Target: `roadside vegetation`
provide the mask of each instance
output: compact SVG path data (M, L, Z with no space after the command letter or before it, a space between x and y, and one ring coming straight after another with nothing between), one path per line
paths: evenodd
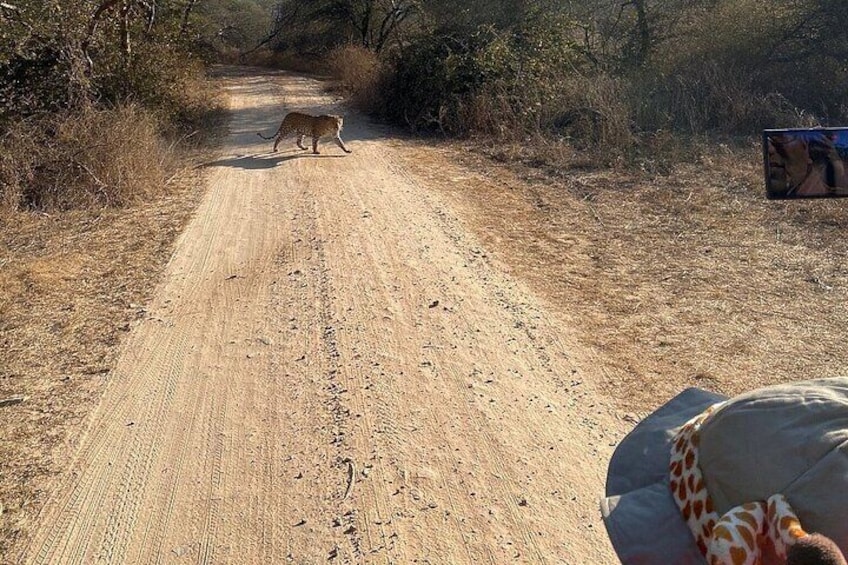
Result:
M68 447L77 441L82 425L102 394L121 337L140 316L179 234L200 196L198 174L189 167L201 155L223 116L223 101L207 80L200 41L207 21L196 0L0 0L0 461L0 556L6 555L10 544L21 538L46 497L46 480L67 468Z
M844 320L844 201L762 205L758 132L765 127L848 125L848 29L848 3L819 0L99 0L0 0L0 403L0 487L0 553L23 534L46 495L46 480L63 470L67 452L103 390L121 337L140 317L179 231L199 198L198 172L188 172L185 160L215 134L224 104L206 79L210 63L258 64L328 75L358 109L422 135L471 140L494 159L509 161L523 178L535 179L528 201L538 202L539 242L557 213L568 230L576 230L584 206L594 217L588 255L599 267L585 282L587 318L602 320L587 329L599 351L614 351L632 388L657 394L637 367L656 340L669 358L647 372L661 381L666 372L697 372L712 385L734 386L711 379L776 368L761 352L788 360L775 374L784 377L817 367L829 370L842 365L841 326ZM658 316L674 320L695 320L668 339L654 336ZM527 252L522 272L549 275L538 252ZM512 202L489 212L495 220L517 207ZM620 275L603 295L597 291L609 273ZM698 355L733 360L726 367L700 360ZM799 297L788 301L778 291L788 287ZM549 179L581 170L558 185ZM528 241L518 240L515 248L525 253ZM728 343L716 356L716 341ZM560 293L573 302L571 287Z
M80 2L26 1L0 3L0 140L0 208L6 213L23 210L49 211L119 206L142 201L163 188L172 171L171 156L174 146L209 124L221 104L205 81L203 68L191 54L191 5L135 0L106 0Z
M634 166L662 172L715 140L750 139L765 127L847 124L848 106L842 97L848 78L848 33L841 24L848 16L848 5L818 0L652 0L605 1L479 0L458 3L441 0L219 0L90 0L79 2L17 0L0 2L0 205L5 210L113 206L142 199L168 176L168 156L174 145L203 127L217 105L204 80L204 62L258 63L331 74L356 105L379 118L420 132L498 141L503 157L516 156L526 161L583 167ZM120 172L138 169L133 150L149 163L145 180ZM138 126L132 141L119 148L105 139L125 139L126 130ZM102 162L111 163L118 172L105 172ZM531 140L533 153L521 147Z
M523 143L532 138L540 148L531 155L513 145L516 155L527 160L594 167L622 164L663 171L674 162L691 158L709 139L750 138L766 127L848 124L848 108L843 95L848 77L848 34L841 25L848 16L848 5L818 0L781 0L765 3L754 0L635 0L623 1L477 0L463 3L434 0L321 0L306 4L288 0L277 3L275 27L266 46L282 61L313 61L315 69L332 73L360 107L381 118L419 131Z

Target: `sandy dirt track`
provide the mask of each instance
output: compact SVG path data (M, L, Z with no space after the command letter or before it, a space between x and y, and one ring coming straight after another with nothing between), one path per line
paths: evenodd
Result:
M30 544L11 562L40 563L556 563L599 564L616 562L599 517L598 501L610 452L627 427L601 398L565 320L489 259L485 248L466 230L450 202L403 166L399 146L359 117L336 107L313 80L286 75L229 72L223 79L234 115L222 156L208 165L208 193L182 236L146 319L129 335L108 389L61 484L42 513ZM271 134L284 109L348 113L343 137L353 154L349 156L325 141L320 157L299 151L291 138L276 155L255 133Z

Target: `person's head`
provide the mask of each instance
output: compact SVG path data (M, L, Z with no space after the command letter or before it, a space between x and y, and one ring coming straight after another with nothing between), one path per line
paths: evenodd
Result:
M797 186L803 181L809 172L809 166L813 161L810 156L807 140L802 137L788 134L782 134L768 137L768 157L770 174L774 176L773 181L785 183L785 188L789 189Z
M818 534L810 534L797 540L795 544L788 549L786 565L846 565L846 560L838 546L832 540L825 536Z

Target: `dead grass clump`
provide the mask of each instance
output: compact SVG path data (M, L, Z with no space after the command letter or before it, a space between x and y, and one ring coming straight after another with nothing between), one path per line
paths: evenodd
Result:
M159 136L156 120L148 113L133 104L106 110L86 109L75 114L50 116L41 120L29 119L14 123L0 140L0 204L7 210L31 209L42 210L60 210L95 207L115 207L141 201L163 186L169 159L167 148Z
M208 135L217 131L227 117L227 104L219 87L214 84L207 75L206 70L197 62L187 67L184 74L179 81L170 87L176 92L171 94L174 110L170 115L163 116L158 121L163 124L167 124L164 134L166 138L176 138L169 144L175 147L180 146L189 138L197 145L208 142ZM153 111L158 115L162 114L154 107Z
M381 62L375 53L361 46L349 44L337 48L330 52L324 60L324 66L329 74L337 81L338 87L342 92L350 97L352 103L357 107L371 113L377 112L386 101L382 93L381 82L383 70Z
M46 214L0 210L0 384L0 398L26 396L20 405L2 408L0 419L0 460L4 461L0 481L0 556L9 555L11 544L25 543L38 514L51 493L56 475L67 471L69 453L73 452L88 419L101 397L124 335L142 316L173 249L174 241L190 217L203 193L202 171L183 168L168 186L169 191L156 194L138 206L78 210Z
M671 69L650 69L630 78L626 84L627 95L632 101L634 124L640 131L670 130L686 135L713 132L723 134L749 134L768 127L811 127L819 124L815 117L799 108L777 91L763 89L754 83L749 69L733 61L699 60L696 64L689 61L681 61L678 67Z
M635 139L632 127L632 112L626 94L626 88L621 79L609 75L599 74L588 76L576 74L564 80L558 98L541 109L541 122L547 124L550 131L559 133L583 146L601 148L611 151L622 152L633 145Z
M587 77L575 75L547 87L545 92L534 97L525 92L504 88L498 85L490 85L460 105L459 119L466 131L493 135L499 142L516 143L528 146L535 158L558 165L571 161L576 149L583 153L580 161L591 160L597 166L608 166L617 162L635 144L635 136L631 129L631 111L618 80L604 76ZM568 155L568 159L556 158L558 154Z
M526 136L525 112L521 110L521 105L512 92L500 85L488 85L483 91L465 100L458 100L457 118L463 132L477 132L493 136L501 141L521 139ZM445 113L441 111L434 121L445 133ZM445 110L444 105L439 110Z

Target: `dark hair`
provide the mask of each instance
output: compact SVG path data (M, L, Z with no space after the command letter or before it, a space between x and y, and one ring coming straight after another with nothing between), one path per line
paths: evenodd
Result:
M813 161L828 161L835 148L833 140L823 134L818 134L807 139L808 147L808 154Z
M828 537L818 534L810 534L801 538L792 546L788 549L786 565L846 565L846 561L839 547Z

